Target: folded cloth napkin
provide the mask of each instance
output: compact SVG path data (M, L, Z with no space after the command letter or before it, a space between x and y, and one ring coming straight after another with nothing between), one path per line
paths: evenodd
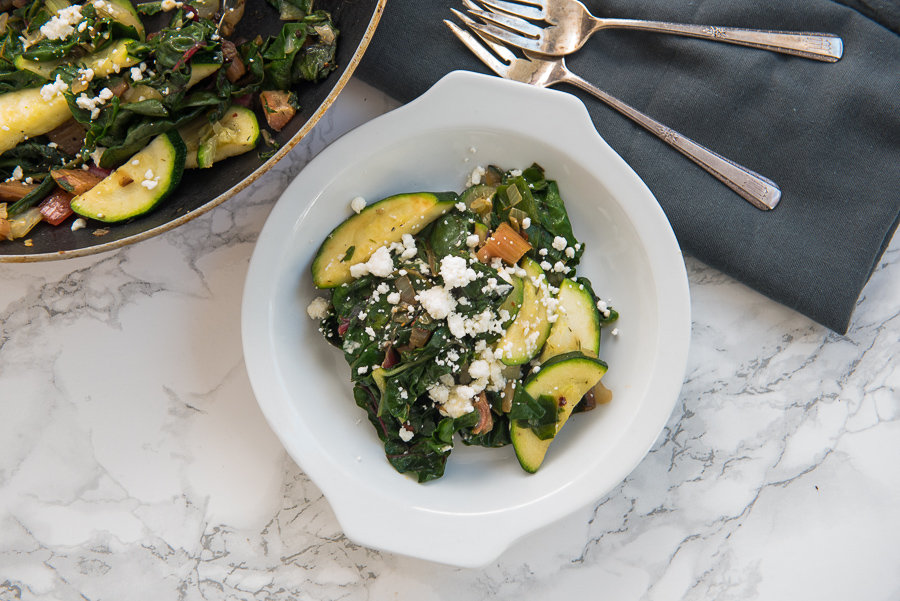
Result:
M595 15L753 28L835 33L844 39L844 56L838 63L826 63L733 45L669 35L608 29L596 33L580 51L566 58L569 67L592 83L692 139L778 183L784 196L775 211L759 211L662 141L592 97L565 85L559 88L577 94L586 105L600 134L638 173L654 193L670 221L683 250L837 332L846 333L855 303L896 229L900 215L900 47L900 9L894 0L848 0L843 4L828 0L643 0L589 0L585 3ZM378 28L356 75L403 102L416 98L450 70L463 69L490 73L441 23L460 2L449 0L389 0Z

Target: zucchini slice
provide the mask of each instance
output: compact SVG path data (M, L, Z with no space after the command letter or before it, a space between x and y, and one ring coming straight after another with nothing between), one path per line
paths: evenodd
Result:
M566 277L560 285L558 295L558 316L551 329L539 359L543 363L554 356L574 351L580 351L591 357L597 357L599 352L600 334L600 318L595 299L588 288Z
M336 227L327 237L319 249L311 267L314 285L319 288L334 288L351 280L350 265L366 262L378 248L401 240L403 234L414 234L451 209L459 198L454 192L436 193L421 192L395 195L371 204Z
M72 199L71 208L80 215L105 222L119 222L145 213L151 210L170 193L180 181L184 165L186 151L184 143L177 131L170 131L155 138L144 148L90 190Z
M0 154L14 147L26 139L46 133L61 125L71 118L71 112L63 94L57 94L48 101L43 99L39 88L27 88L0 95Z
M524 288L522 302L515 319L509 326L501 339L496 343L495 348L502 351L502 362L507 365L522 365L538 355L548 337L551 326L547 304L550 296L544 272L536 262L526 257L521 264L527 275L523 278Z
M121 98L125 103L136 102L147 99L163 100L163 96L159 91L144 84L138 83L127 88ZM186 86L189 89L221 68L221 64L211 63L199 63L195 64L191 64L191 76Z
M576 351L552 358L536 373L528 378L524 383L525 391L535 399L543 396L552 398L557 412L555 430L552 438L540 439L531 428L522 424L517 420L513 420L510 425L511 440L517 457L524 470L530 473L536 472L541 465L551 443L571 415L574 408L585 394L599 382L608 369L604 362Z
M49 80L52 72L61 65L68 64L92 69L96 79L106 77L115 72L139 63L139 59L128 54L129 47L134 44L134 40L120 40L103 49L85 56L79 59L65 59L46 61L33 61L25 59L22 55L18 55L14 60L15 67L20 70L29 70Z
M190 64L191 70L191 76L187 85L188 90L196 84L219 70L223 65L216 63L192 63Z
M124 25L133 27L137 33L142 42L145 38L145 28L136 10L130 0L89 0L89 3L94 5L99 14L107 17Z
M230 157L245 153L256 147L260 134L259 124L255 113L249 109L239 105L232 105L226 112L224 117L216 123L211 124L204 118L197 119L179 130L187 149L185 164L186 169L210 167L214 163Z
M504 328L508 328L511 323L515 320L522 306L524 299L524 282L522 278L512 275L511 277L513 289L498 309L498 312L504 310L508 311L509 317L502 325Z

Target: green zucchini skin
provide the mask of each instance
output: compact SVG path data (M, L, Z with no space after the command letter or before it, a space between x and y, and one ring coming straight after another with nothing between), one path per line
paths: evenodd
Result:
M74 212L85 217L109 223L119 222L150 212L176 188L182 177L186 153L186 146L177 131L172 130L156 137L145 147L91 189L73 199L71 205ZM149 179L147 173L153 173Z
M340 224L327 236L318 251L311 268L314 285L319 288L333 288L351 281L350 265L366 262L378 248L401 240L404 234L414 235L433 221L453 208L458 199L457 193L449 192L418 192L394 195L369 205Z
M588 288L570 279L566 278L561 282L557 296L558 302L557 319L553 324L540 356L539 360L543 363L552 357L573 351L580 351L589 356L597 357L599 352L600 335L601 329L599 312L596 305L596 300Z
M603 361L576 351L554 357L541 366L540 370L524 381L525 391L535 399L543 395L553 397L557 412L556 430L552 438L540 439L532 429L513 420L510 425L511 440L519 463L526 472L533 473L537 471L543 462L550 445L570 416L574 408L585 394L599 382L607 370L607 365Z
M536 261L526 257L521 264L527 275L523 278L524 290L523 299L515 319L508 327L505 334L496 344L496 348L502 350L502 362L507 365L522 365L538 355L549 334L551 326L547 301L550 296L544 272Z
M178 129L187 147L185 169L207 168L224 159L251 151L257 146L260 135L259 123L254 111L239 105L232 105L228 109L222 119L217 122L218 128L214 129L203 116Z
M124 25L133 27L139 38L142 42L146 38L144 26L135 8L130 0L107 0L97 9L100 13L106 15ZM91 0L91 4L99 4Z

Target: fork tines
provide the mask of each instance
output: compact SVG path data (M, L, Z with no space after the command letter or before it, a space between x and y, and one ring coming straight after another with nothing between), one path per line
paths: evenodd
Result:
M499 11L522 19L537 20L542 20L546 19L546 13L545 9L546 5L544 0L532 0L524 3L501 0L477 0L478 3L490 10Z
M477 8L468 8L468 12L482 20L488 25L495 25L517 35L532 39L539 39L542 28L522 19L501 13L497 13L480 10ZM465 2L468 7L470 2Z
M498 75L505 78L509 72L509 65L490 52L485 46L471 34L460 27L455 23L446 19L443 21L459 40L488 67ZM468 17L451 8L451 11L467 25L474 24ZM502 57L509 62L516 59L507 48L503 48L507 56ZM495 45L484 38L479 34L483 41L493 47Z

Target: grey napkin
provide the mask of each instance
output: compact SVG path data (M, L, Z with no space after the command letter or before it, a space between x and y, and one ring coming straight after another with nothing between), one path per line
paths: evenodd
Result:
M679 132L778 183L784 195L774 211L761 212L651 134L593 98L567 86L559 87L582 98L600 134L643 178L666 213L684 251L837 332L845 334L858 297L896 229L900 215L900 36L900 8L895 0L847 0L844 4L826 0L589 0L585 3L595 15L766 29L828 32L842 36L846 50L838 63L825 63L722 43L634 31L602 30L567 61L573 71ZM402 101L412 100L450 70L464 69L489 73L441 23L461 3L448 0L389 0L381 22L356 75Z

